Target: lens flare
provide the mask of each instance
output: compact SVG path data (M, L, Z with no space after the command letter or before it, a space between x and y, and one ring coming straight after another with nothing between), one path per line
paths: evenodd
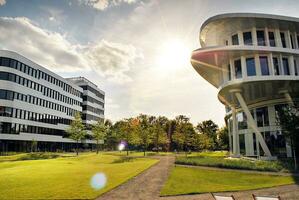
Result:
M120 151L124 150L125 146L125 144L121 143L118 145L118 150Z
M96 190L98 190L104 188L107 182L107 179L105 174L103 173L97 173L91 178L90 183L91 187Z

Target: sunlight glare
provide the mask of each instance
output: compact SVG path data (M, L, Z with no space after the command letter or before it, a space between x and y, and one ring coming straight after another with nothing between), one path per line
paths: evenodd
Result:
M189 64L190 62L190 52L191 52L187 47L182 40L176 39L171 40L167 41L163 44L162 44L159 50L156 61L159 67L163 67L163 69L178 69L183 67Z

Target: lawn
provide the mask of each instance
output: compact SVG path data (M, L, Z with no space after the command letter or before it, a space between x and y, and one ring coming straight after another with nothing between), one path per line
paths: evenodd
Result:
M294 177L288 176L283 176L265 175L235 171L229 171L209 170L196 168L184 167L177 166L172 169L170 176L163 188L160 194L164 196L171 195L193 194L197 193L218 192L230 191L249 190L254 189L271 187L276 186L295 183Z
M17 155L6 158L11 161L4 161L5 157L1 157L2 161L0 164L0 199L92 199L124 182L140 173L154 164L159 161L153 159L143 158L138 158L123 162L120 156L106 155L97 155L93 153L91 154L83 154L78 157L69 155L53 159L37 160L13 161L24 155ZM90 179L97 173L104 173L107 178L107 183L105 187L99 190L92 189L90 185Z

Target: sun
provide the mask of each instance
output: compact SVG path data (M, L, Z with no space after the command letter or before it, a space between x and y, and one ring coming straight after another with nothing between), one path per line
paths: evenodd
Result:
M177 39L174 39L166 41L159 47L158 51L156 60L158 67L165 69L177 69L182 68L190 63L190 51L186 45L184 44L183 40Z

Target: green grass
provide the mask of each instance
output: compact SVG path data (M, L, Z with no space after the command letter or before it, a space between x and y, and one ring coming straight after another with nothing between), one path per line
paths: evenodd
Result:
M97 155L93 153L91 154L82 154L78 157L60 157L55 159L39 160L13 161L19 158L13 157L4 161L0 162L0 199L92 199L124 182L140 173L154 164L159 161L153 159L141 158L137 158L133 160L116 163L113 163L121 158L119 156L105 155ZM90 185L90 180L92 176L100 171L105 174L107 178L107 184L102 190L93 190ZM27 154L23 154L18 157L26 155Z
M221 168L240 169L248 170L269 171L277 172L282 171L290 171L292 168L289 164L288 162L276 161L247 160L245 159L231 159L223 157L215 157L206 156L208 157L199 156L196 156L192 157L178 157L176 160L176 164L190 165L201 166L217 167Z
M164 196L171 195L193 194L197 193L218 192L231 191L235 191L257 189L296 183L292 176L286 176L263 175L259 174L249 173L233 171L226 171L210 170L194 168L182 167L174 167L171 172L169 177L160 194Z
M174 153L170 152L162 152L156 153L158 152L147 151L146 154L146 156L162 156L171 155ZM125 151L110 151L108 152L104 152L103 154L107 155L122 156L126 156L127 154L127 152ZM137 157L144 156L144 152L134 151L130 151L128 156L133 157Z

